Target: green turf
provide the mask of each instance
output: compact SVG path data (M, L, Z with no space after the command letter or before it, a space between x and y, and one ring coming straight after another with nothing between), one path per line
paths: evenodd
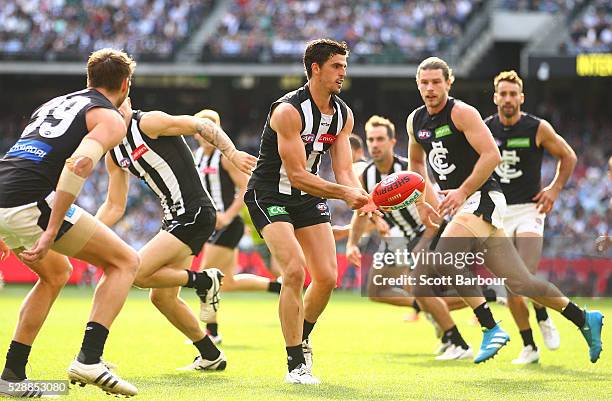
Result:
M611 399L612 379L612 335L604 326L604 352L598 364L590 364L586 344L575 327L557 314L553 316L562 336L562 349L552 352L541 348L541 364L521 367L509 363L521 350L521 340L507 309L494 305L494 313L511 335L511 343L492 361L479 365L468 362L437 362L431 353L435 345L432 327L422 318L416 323L403 322L404 309L376 304L353 294L337 292L314 330L313 339L315 364L314 372L324 383L319 386L308 387L283 384L285 353L277 316L277 299L271 294L231 294L224 297L220 322L229 367L223 373L177 372L175 368L190 363L196 354L193 346L184 343L185 338L168 323L149 302L146 291L133 291L124 309L112 328L104 358L120 365L118 373L139 387L141 400L375 400L380 401L411 400L594 400ZM34 379L64 379L67 366L79 348L91 301L91 290L67 288L55 305L33 349L27 374ZM28 289L21 286L9 286L0 292L0 355L5 355L16 321L20 303ZM452 313L468 343L477 348L481 339L479 328L469 324L471 312L463 310ZM65 400L91 400L110 399L94 386L72 389ZM612 300L585 300L581 302L612 316ZM196 308L196 298L186 291L186 299ZM535 329L536 342L542 345L539 330Z

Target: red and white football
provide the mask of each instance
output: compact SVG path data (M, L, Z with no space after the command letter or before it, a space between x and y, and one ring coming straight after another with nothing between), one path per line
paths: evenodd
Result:
M423 194L425 186L425 181L421 175L410 171L404 171L391 174L380 181L374 188L372 192L372 197L373 201L381 210L386 211L397 210L402 209L413 203Z

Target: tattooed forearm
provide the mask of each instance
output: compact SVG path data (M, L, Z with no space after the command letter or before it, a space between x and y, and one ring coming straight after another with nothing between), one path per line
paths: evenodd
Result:
M197 133L205 140L219 149L225 157L232 161L232 155L237 151L232 141L224 131L217 125L213 122L207 119L201 119L196 126Z

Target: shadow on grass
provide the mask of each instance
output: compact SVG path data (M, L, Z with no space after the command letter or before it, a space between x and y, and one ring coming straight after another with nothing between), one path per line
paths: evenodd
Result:
M335 384L329 384L323 383L316 386L291 385L286 384L281 387L274 388L274 392L283 395L285 399L291 399L291 396L296 396L307 397L313 400L329 399L334 400L365 400L388 401L397 401L398 394L382 393L368 388L367 384L364 383L363 389Z

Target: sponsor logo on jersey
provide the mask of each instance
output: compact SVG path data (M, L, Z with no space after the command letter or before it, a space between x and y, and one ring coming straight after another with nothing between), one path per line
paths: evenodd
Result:
M328 133L329 134L324 134L320 136L318 142L326 144L331 144L336 140L336 136Z
M20 139L17 143L10 148L6 155L11 157L15 157L30 160L37 164L40 163L53 148L52 146L48 144L41 141L33 140Z
M447 123L446 125L444 125L435 129L435 139L447 136L453 134L453 132Z
M508 139L507 143L507 147L510 148L529 148L530 146L530 138L526 137L521 137L523 138L514 138Z
M520 161L520 157L516 155L516 150L502 150L502 163L495 167L495 172L500 178L500 183L509 184L513 178L514 179L521 177L524 173L519 169L514 168Z
M76 207L75 205L71 205L67 212L65 216L71 219L76 211Z
M202 174L215 174L218 172L218 168L209 166L205 167L204 167L200 170Z
M431 131L423 129L422 129L418 131L417 136L418 138L423 140L425 139L429 139L432 135Z
M302 133L301 138L304 143L311 143L314 141L315 137L315 135L313 134L303 134Z
M149 151L149 148L144 144L143 144L139 146L131 152L132 159L135 161L142 157L145 153Z
M273 205L275 206L269 206L267 209L268 215L271 217L279 215L287 215L288 213L285 208L284 206L279 206Z
M432 168L438 175L438 179L444 181L447 179L447 175L452 173L457 167L453 164L449 165L446 160L448 152L448 150L443 146L442 142L432 142L432 149L429 153L428 158L430 164Z
M131 161L130 158L124 158L119 161L119 164L122 168L127 169L131 165Z

